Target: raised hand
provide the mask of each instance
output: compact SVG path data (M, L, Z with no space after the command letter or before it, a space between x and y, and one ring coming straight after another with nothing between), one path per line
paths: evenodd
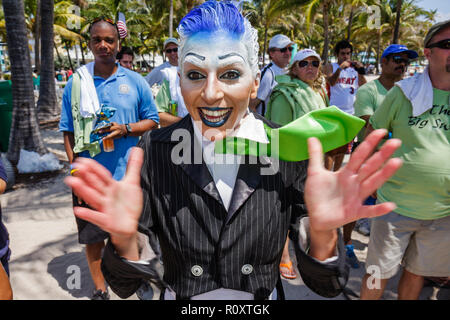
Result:
M67 177L64 182L85 202L93 209L74 207L74 212L77 217L90 222L98 226L116 239L130 239L136 236L139 217L140 217L143 205L143 196L140 184L140 172L143 161L143 150L139 148L133 148L130 153L125 177L120 181L114 180L110 172L105 168L94 160L85 158L77 158L75 163L78 170L76 177Z
M372 154L378 144L387 132L383 128L372 132L356 150L352 155L348 164L336 172L326 170L323 165L321 143L315 138L309 138L308 143L308 148L310 155L310 159L305 189L305 199L309 217L311 231L324 232L334 230L350 222L366 217L373 217L385 214L395 209L395 204L390 202L367 206L363 205L364 200L392 176L403 162L397 158L390 158L397 148L401 146L401 141L397 139L389 139L378 152Z

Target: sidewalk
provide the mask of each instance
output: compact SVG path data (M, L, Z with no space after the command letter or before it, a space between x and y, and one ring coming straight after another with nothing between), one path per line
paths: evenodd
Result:
M50 152L55 153L65 166L60 172L49 174L21 175L15 178L17 182L13 189L0 196L4 221L10 233L12 254L10 263L11 281L15 299L21 300L88 299L94 288L86 262L84 248L77 242L77 231L72 209L71 191L64 185L63 180L69 170L63 146L62 134L54 126L40 131ZM360 269L351 269L348 284L346 289L347 297L342 293L334 300L358 299L361 280L364 273L364 264L367 247L368 238L354 231L353 236L356 254L361 262ZM293 280L283 280L286 296L290 300L303 299L310 300L325 299L310 291L299 278ZM422 292L421 299L431 299L450 300L450 289L440 289L426 286ZM384 299L392 300L397 298L396 290L398 275L389 281L385 294ZM111 299L116 300L121 299L111 292ZM132 295L129 299L136 300L136 295ZM76 275L81 275L78 283Z

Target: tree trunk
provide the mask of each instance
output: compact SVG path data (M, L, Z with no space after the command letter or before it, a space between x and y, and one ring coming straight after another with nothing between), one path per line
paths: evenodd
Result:
M173 0L170 0L170 4L169 21L169 37L173 37Z
M47 152L39 130L39 127L34 100L34 93L30 58L25 20L23 0L2 0L4 13L9 56L11 65L11 72L13 103L13 109L11 129L7 157L13 165L17 165L20 155L20 149L37 152L44 155Z
M351 36L351 31L353 19L354 13L354 8L352 5L351 8L349 18L347 32L347 38L346 40L350 42Z
M324 38L324 46L322 56L323 64L327 64L328 60L329 42L329 19L328 15L329 5L328 0L323 1L323 8Z
M381 29L379 29L378 34L377 48L376 63L376 71L378 75L380 72L379 68L381 52Z
M86 63L84 53L83 46L83 42L80 38L79 42L80 44L80 49L82 57L82 64L85 65Z
M35 22L34 29L35 49L35 68L39 74L41 66L40 59L40 45L41 25L41 14L40 1L42 0L37 0L36 3L36 7Z
M267 37L268 29L267 25L265 26L264 39L263 54L262 61L263 67L265 64L265 55L267 51Z
M39 98L37 103L40 117L51 118L56 117L60 112L57 100L55 86L54 54L53 49L53 21L54 15L53 10L54 4L54 0L41 0L42 38L41 36L42 50L42 66L41 70Z
M63 62L58 50L57 46L54 40L53 41L54 49L55 49L60 66L61 64L62 66Z
M400 25L401 9L403 0L397 0L396 17L395 27L394 30L392 44L397 44L399 41L399 33Z
M72 61L70 55L69 48L67 42L65 42L65 47L67 52L70 68L72 70L74 70L72 63Z
M370 64L370 60L372 48L372 43L370 43L370 45L368 47L365 57L365 62L366 64Z

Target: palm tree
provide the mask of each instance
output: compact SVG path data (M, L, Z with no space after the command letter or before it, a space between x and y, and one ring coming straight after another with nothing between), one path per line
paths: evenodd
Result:
M306 17L306 23L308 31L310 30L311 22L315 19L318 9L321 8L323 20L324 36L322 56L322 60L325 65L328 61L329 49L330 40L329 42L329 12L331 8L332 2L334 0L310 0L305 7L306 11L305 13Z
M42 32L41 37L41 56L42 66L40 76L40 85L39 98L37 103L39 112L41 117L54 117L59 114L59 110L56 97L55 86L54 58L53 49L53 34L54 0L40 0L41 22L41 28Z
M170 5L169 22L169 37L173 37L173 13L174 5L173 0L170 0Z
M41 15L40 6L40 1L42 0L36 0L36 11L34 28L35 42L35 68L39 73L40 71L41 62L40 59L40 45L41 25L41 18L40 20Z
M365 9L366 6L370 5L374 1L368 0L346 0L347 3L350 7L350 11L348 20L347 31L347 35L346 40L350 42L351 41L352 31L353 22L354 20L361 11L361 9Z
M397 0L396 15L396 19L395 26L393 34L393 38L392 43L394 44L398 43L399 37L400 22L401 14L401 10L403 1L401 0Z
M310 0L287 0L283 1L273 0L254 0L254 7L251 5L247 5L243 7L249 12L255 14L256 12L257 17L252 17L251 21L257 20L257 29L262 30L263 34L263 41L262 45L263 53L263 64L265 64L265 54L267 51L267 44L268 36L272 34L273 26L278 24L284 20L284 15L288 15L290 10L296 9L298 7L303 5Z
M24 8L23 0L2 0L7 37L8 50L11 66L11 71L13 102L13 109L11 129L7 158L15 165L18 163L20 155L20 149L37 152L41 154L47 153L39 129L39 127L34 100L33 82L32 77L31 64L28 46L27 31L25 23Z
M53 30L54 34L53 41L53 45L56 51L59 60L61 61L59 50L59 46L63 46L67 51L69 62L72 68L71 58L68 49L74 45L84 41L84 38L81 34L83 30L83 27L86 22L85 18L79 16L77 12L72 12L73 4L71 1L59 0L54 3L53 16ZM83 9L86 5L83 1L75 1L76 5L80 5Z

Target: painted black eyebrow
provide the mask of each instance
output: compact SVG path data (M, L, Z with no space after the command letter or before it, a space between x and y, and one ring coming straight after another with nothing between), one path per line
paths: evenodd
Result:
M234 52L221 56L217 57L220 59L218 60L222 60L231 56L237 56L241 58L245 61L245 59L240 55L236 53L232 53Z
M187 53L185 56L185 58L190 55L192 55L197 58L203 61L205 60L205 57L202 56L194 53Z

